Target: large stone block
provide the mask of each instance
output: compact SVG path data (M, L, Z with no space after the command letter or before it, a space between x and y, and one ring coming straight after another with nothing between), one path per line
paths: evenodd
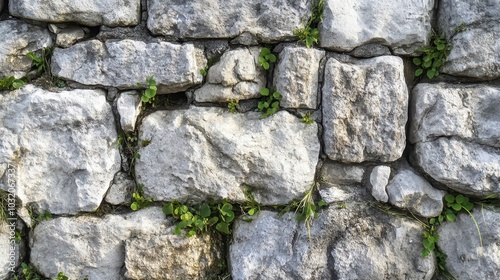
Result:
M374 1L370 0L349 0L345 1L331 0L325 0L323 19L320 25L320 43L322 47L338 51L350 51L359 46L372 43L379 43L389 46L395 54L403 55L410 54L415 54L418 49L428 43L428 39L431 33L431 21L434 4L434 0L425 0L421 1L405 0Z
M107 41L103 43L97 40L92 40L80 43L66 49L55 48L52 60L52 73L61 78L78 82L87 85L97 85L124 88L138 88L137 83L145 83L148 77L154 77L158 86L158 93L166 93L179 92L202 82L203 78L199 71L207 64L202 51L191 44L180 45L165 42L155 43L148 43L126 39L118 41Z
M90 26L97 26L101 25L114 26L127 26L140 24L140 0L109 0L105 1L97 0L75 1L55 0L48 1L44 0L17 0L9 2L9 11L11 15L38 21L51 22L74 22Z
M347 162L379 161L384 162L393 161L400 158L406 145L405 125L407 120L408 92L403 75L403 62L400 58L391 56L382 56L377 58L362 60L353 60L349 62L342 62L334 58L328 60L325 69L325 81L323 87L323 116L325 152L332 160Z
M138 150L141 156L137 161L135 168L138 182L144 184L145 195L157 200L170 201L176 199L183 201L198 202L213 198L219 199L224 198L235 201L245 201L243 190L249 187L259 202L265 204L284 204L301 197L314 181L315 170L318 160L320 146L317 134L318 128L316 124L308 125L301 123L299 119L285 111L281 111L265 119L259 119L259 113L232 114L222 108L210 108L192 107L188 110L168 111L158 111L149 115L144 119L139 132L140 139L151 139L151 144Z

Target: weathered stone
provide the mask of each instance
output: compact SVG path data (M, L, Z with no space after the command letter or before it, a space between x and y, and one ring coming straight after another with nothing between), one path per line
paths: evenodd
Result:
M71 279L82 279L86 277L90 279L104 279L115 280L124 279L121 271L125 261L125 241L134 238L147 238L154 235L171 234L168 230L169 222L159 207L153 207L128 214L118 215L109 214L101 218L86 216L73 217L69 218L63 217L41 222L35 229L32 242L30 260L44 276L54 278L59 271L63 271L65 275Z
M376 200L383 202L387 202L389 199L388 195L386 191L386 187L389 181L389 177L391 173L391 168L388 166L377 166L373 168L373 169L370 175L369 187L372 195Z
M171 0L150 0L148 4L148 27L154 35L172 36L182 38L231 38L247 32L256 37L263 42L272 42L295 39L293 31L303 26L303 19L308 17L311 12L311 5L310 1L264 0L249 0L243 4L239 1L226 1L222 2L215 0L201 2L191 1L187 2Z
M421 226L415 221L407 218L390 216L375 209L359 205L352 208L336 209L331 207L320 213L319 217L312 222L310 241L305 225L296 221L292 212L280 217L275 212L261 211L250 224L237 219L234 227L233 239L230 247L230 271L234 280L247 279L413 279L431 279L435 269L435 261L433 257L421 258Z
M284 108L305 108L316 109L318 105L318 86L320 62L326 53L322 50L302 47L285 47L280 53L279 58L274 75L274 83L278 91L283 97L279 105Z
M141 111L142 105L141 99L137 91L127 91L121 93L117 100L117 109L120 116L120 123L123 130L129 132L134 131L137 118Z
M194 92L194 97L197 102L226 102L231 99L240 100L260 97L260 89L266 86L265 71L259 64L258 59L261 49L256 47L247 49L243 48L232 50L224 53L218 62L209 68L207 76L207 83L199 89Z
M457 136L463 139L474 142L500 148L500 100L500 88L484 85L459 85L439 83L440 84L419 84L413 89L412 98L412 114L410 130L410 139L411 143L430 141L438 137L443 137Z
M401 157L406 144L405 127L407 119L408 93L403 74L403 62L399 57L384 56L365 60L353 60L349 63L344 63L332 58L328 60L325 69L325 81L323 87L323 101L322 105L324 130L323 137L325 144L325 152L330 159L345 162L379 161L384 162L393 161Z
M40 0L18 0L9 2L9 11L11 15L28 19L47 22L74 22L90 26L108 25L109 26L126 26L135 25L140 22L140 0L121 0L101 1L97 0L83 1L76 1L54 0L50 1Z
M420 142L415 145L414 156L416 164L426 173L439 182L456 191L469 195L483 197L492 194L496 194L500 193L500 149L498 149L474 143L467 142L453 137L449 139L442 137L430 142Z
M212 235L207 233L191 237L177 236L173 234L173 227L168 229L169 234L157 236L149 236L145 238L135 238L126 241L125 248L125 265L126 269L125 276L128 279L155 279L159 280L166 279L215 279L222 273L224 258L220 236Z
M40 210L47 210L56 214L75 214L81 211L93 211L99 206L115 173L120 169L120 158L118 150L114 147L117 136L111 106L106 102L105 93L99 90L76 90L57 92L51 92L26 84L22 89L0 95L0 150L0 163L9 163L17 167L17 195L24 205L33 204Z
M3 21L0 21L0 34L2 34L2 41L0 51L0 78L8 76L15 76L16 78L20 78L25 75L31 68L32 64L32 60L25 55L29 52L33 52L52 45L52 40L48 31L40 27L36 26L17 20L7 20Z
M379 56L387 55L391 55L391 52L389 48L383 45L379 44L369 44L358 47L357 47L349 54L355 57L368 58Z
M196 48L191 44L180 45L165 42L153 43L146 43L139 41L127 40L102 42L95 40L91 40L74 45L67 49L55 48L52 60L52 73L57 76L88 85L94 85L111 86L121 88L138 88L137 83L145 83L148 77L154 77L157 83L159 93L169 93L182 91L194 85L201 83L203 78L199 70L203 68L206 63L202 50Z
M346 1L327 0L324 4L323 19L320 23L320 43L322 47L338 51L350 51L359 46L372 43L378 43L390 47L394 53L399 55L414 54L421 47L427 44L431 31L431 22L434 0L415 1L411 0L403 0L375 1L368 0Z
M135 184L133 180L127 173L123 172L119 172L114 176L113 182L108 191L104 200L108 203L115 205L129 204L132 198L131 194L134 189Z
M144 119L139 131L139 139L151 139L151 144L138 150L141 156L137 161L135 167L138 183L144 184L144 194L158 201L169 201L174 200L198 202L211 198L227 198L233 201L241 201L245 199L243 191L249 186L258 201L263 204L284 204L301 197L313 182L320 147L317 132L318 128L316 124L308 125L301 123L299 119L285 111L281 111L265 119L259 119L259 113L230 114L226 109L213 108L192 107L188 110L166 111L158 111L149 115Z
M360 197L357 190L361 188L361 184L365 170L364 167L353 165L349 165L328 161L323 164L320 173L320 186L319 191L322 199L326 201L328 204L336 202L343 202Z
M500 279L500 214L497 207L496 209L486 207L483 209L475 208L473 213L480 229L480 235L482 239L482 245L480 242L478 232L475 224L469 215L465 213L459 214L455 222L448 222L439 227L438 231L439 237L438 248L447 255L446 262L446 267L450 273L458 279L462 280L471 279Z
M79 27L74 27L65 29L59 31L56 37L56 45L63 48L67 48L70 47L77 42L85 37L85 33L83 29Z
M436 189L422 177L407 169L398 170L397 173L392 179L386 189L389 196L389 200L391 204L397 207L407 209L420 216L429 218L438 216L443 211L443 199L445 192Z

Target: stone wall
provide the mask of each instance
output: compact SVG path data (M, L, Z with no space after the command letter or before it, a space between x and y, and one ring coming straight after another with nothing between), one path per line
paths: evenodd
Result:
M0 79L11 76L27 81L21 89L0 91L0 188L5 196L14 188L17 213L0 227L0 279L14 279L13 269L24 280L21 263L31 264L43 277L55 278L60 271L71 279L446 279L446 273L458 279L500 279L500 0L438 0L356 0L348 1L324 0L323 18L319 24L319 42L312 49L304 46L293 32L305 25L317 1L302 0L190 1L160 0L119 0L93 1L0 0ZM229 236L210 231L190 238L172 233L177 221L163 213L160 206L175 200L192 205L226 198L237 207L247 204L246 189L250 189L261 209L249 223L246 216L236 217ZM437 78L415 77L413 58L421 56L423 47L432 43L433 30L443 33L452 46ZM295 201L300 201L312 187L314 200L327 202L309 228L295 218L293 209L280 217L279 210ZM278 112L264 119L257 110L261 88L275 88L282 96ZM454 203L443 199L448 194L469 196L474 208L458 206L456 221L431 228L442 212L447 220ZM154 106L140 101L145 84L149 77L154 77L158 92ZM439 235L436 251L422 257L425 230ZM33 65L29 52L40 56L54 48L43 75ZM267 71L260 66L259 55L264 46L278 57ZM139 211L131 211L132 194L137 191L153 202ZM236 114L228 111L229 102L240 102ZM18 238L13 242L10 224L14 223ZM307 113L314 120L310 125L301 120Z

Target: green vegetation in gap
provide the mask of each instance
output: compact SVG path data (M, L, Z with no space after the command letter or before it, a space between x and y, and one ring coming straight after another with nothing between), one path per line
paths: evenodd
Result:
M248 189L244 191L245 199L246 197L245 205L242 205L241 207L244 214L243 221L250 222L253 220L252 216L253 216L260 211L260 204L256 201L254 196L250 190L251 189Z
M205 77L208 73L209 66L207 64L204 68L200 69L200 74Z
M258 109L261 113L262 111L261 118L266 118L273 114L277 111L279 107L280 101L282 98L281 94L274 89L274 93L273 91L272 94L268 88L262 88L260 91L262 97L258 104Z
M138 141L137 132L132 132L128 133L121 133L118 137L115 146L118 149L124 145L124 149L125 151L128 155L130 159L129 163L131 167L134 166L136 159L140 159L140 155L138 151L137 145ZM148 145L148 140L145 140L141 142L142 143L144 147ZM151 141L150 139L149 142Z
M305 44L307 48L311 48L315 44L319 43L319 31L318 26L319 22L323 19L324 0L318 0L314 5L312 9L312 14L309 18L304 27L296 30L294 30L294 34L299 38L299 42L301 42Z
M46 210L44 212L37 214L35 212L34 205L30 205L27 209L32 221L31 222L31 228L33 228L41 222L43 221L47 221L52 219L52 213L51 215L50 211Z
M414 58L413 62L418 68L415 72L415 76L418 77L425 73L429 80L440 75L438 70L443 64L451 49L451 44L447 42L444 35L440 35L434 34L431 39L431 43L427 46L420 49L423 53L422 57Z
M13 76L10 76L0 79L0 90L15 90L20 88L24 86L25 82L23 79L17 79Z
M47 73L51 78L52 76L50 69L50 62L53 51L53 49L51 48L45 48L43 49L42 50L42 56L38 56L34 53L33 52L29 52L26 56L30 58L32 61L33 66L36 67L37 71L39 74Z
M226 234L230 234L231 232L230 227L235 217L235 213L233 210L233 205L225 199L218 203L204 203L199 205L191 206L181 203L176 200L163 206L163 211L165 215L174 217L175 219L179 221L174 229L174 234L181 235L184 229L186 232L186 236L190 237L202 232L206 232L210 229L214 229L219 232Z
M18 275L14 276L14 280L69 280L69 279L63 272L59 272L56 277L57 278L51 278L53 279L43 277L32 264L27 264L23 262L21 265L20 271L21 277L17 276Z
M312 117L312 113L309 112L309 113L304 114L302 117L301 121L304 123L308 124L312 124L314 123L314 119Z
M1 223L5 223L7 222L8 212L8 192L6 192L2 190L0 190L0 225Z
M138 86L142 87L146 87L146 88L142 93L141 97L141 101L144 105L149 104L153 104L153 101L154 103L157 92L157 88L155 79L151 76L146 79L146 85L140 84L142 83L137 83Z
M275 55L271 53L270 49L266 48L262 48L259 56L258 60L261 66L266 70L268 70L270 67L270 63L274 63L276 61L276 57Z
M207 60L207 64L204 68L200 69L200 74L205 77L208 73L209 68L213 65L219 61L220 57L214 57Z
M130 206L130 208L134 211L136 211L144 208L150 205L154 201L150 198L148 198L144 197L143 193L143 189L144 185L142 184L138 184L135 192L133 192L132 197L133 202Z
M234 99L233 99L231 100L230 100L228 104L228 108L231 113L236 113L239 108L238 100Z

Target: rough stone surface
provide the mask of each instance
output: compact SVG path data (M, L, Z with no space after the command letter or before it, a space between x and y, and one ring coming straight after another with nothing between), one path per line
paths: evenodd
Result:
M200 71L206 63L202 50L196 48L191 44L180 45L165 42L155 43L145 43L140 41L126 40L114 41L110 40L103 43L97 40L90 40L65 49L58 48L54 50L51 67L54 75L80 83L88 85L94 85L111 86L121 88L138 88L137 83L145 83L147 78L153 76L157 83L159 93L169 93L182 91L194 85L201 83L203 78Z
M124 131L130 132L135 130L136 120L141 111L142 105L141 99L137 91L127 91L121 93L117 100L117 109L120 116L120 122L121 126Z
M389 183L386 189L389 196L389 202L397 207L409 209L413 213L423 217L436 217L443 211L443 197L445 196L445 192L433 188L431 184L422 177L410 170L404 169L403 170L399 170Z
M137 25L140 21L140 0L120 0L102 1L98 0L82 1L76 1L54 0L50 1L40 0L17 0L9 2L9 11L11 15L38 21L53 22L74 22L90 26L108 25L109 26L124 26Z
M364 167L355 165L350 165L328 161L323 164L320 173L320 186L319 191L322 199L329 203L340 202L344 202L355 198L358 194L357 190L361 190L361 184L365 170Z
M119 172L114 176L113 182L106 195L105 200L106 202L114 205L129 204L132 198L131 195L132 191L134 190L135 184L133 180L127 173L123 172Z
M201 235L199 234L193 237L177 236L172 233L174 226L168 229L169 234L157 236L149 236L145 238L134 238L126 241L125 248L125 268L126 266L125 278L138 280L147 279L165 280L170 279L217 279L222 272L224 257L222 250L222 244L220 236L206 233Z
M322 50L302 47L285 47L281 52L275 70L274 77L274 81L277 91L281 93L283 97L279 105L284 108L303 108L316 109L318 105L318 86L320 62L326 53Z
M389 199L388 195L386 191L386 187L389 181L389 177L391 173L391 168L388 166L377 166L373 168L373 169L370 175L370 181L369 188L370 186L372 196L379 201L383 202L387 202Z
M123 279L121 270L124 265L125 257L125 241L134 238L147 238L154 235L171 234L168 230L170 223L165 217L160 207L153 207L122 215L107 215L102 218L88 216L72 217L62 217L42 222L35 228L32 241L30 260L44 276L52 278L56 277L59 271L63 271L65 275L71 279L82 279L86 277L90 279L103 279L116 280Z
M420 142L431 141L438 137L445 137L456 136L469 141L500 148L500 88L486 85L457 85L441 83L437 84L418 84L413 90L411 107L413 116L411 122L409 139L413 143Z
M114 147L117 136L111 106L106 102L105 93L99 90L76 90L57 92L50 92L27 84L21 89L0 95L0 150L0 163L10 163L17 167L17 195L24 205L32 203L40 210L47 210L55 214L75 214L80 211L93 211L99 206L115 173L120 169L120 158L118 150Z
M406 143L405 126L407 119L408 93L403 74L403 62L399 57L384 56L365 60L354 60L348 63L344 63L330 57L325 67L325 80L323 88L323 117L325 152L330 159L345 162L379 161L384 162L393 161L401 157Z
M214 108L191 107L189 110L159 111L149 115L144 119L139 132L139 139L151 139L151 144L138 150L141 155L136 164L137 183L143 183L145 195L159 201L164 200L169 201L174 200L199 202L208 198L227 198L234 201L244 201L243 190L248 186L252 188L257 201L264 204L284 204L300 197L308 190L313 182L320 147L317 132L318 128L316 124L308 125L301 123L299 119L283 110L265 119L259 119L260 114L256 112L240 114L231 114L226 109Z
M391 55L391 53L390 49L386 46L379 44L369 44L358 47L357 47L349 54L355 57L368 58L379 56L387 55Z
M258 59L261 48L241 48L229 51L223 54L219 61L209 68L207 76L207 83L193 93L197 102L226 102L231 99L240 100L260 97L260 89L266 86L265 70L259 64Z
M425 0L421 1L405 0L372 1L370 0L342 1L329 0L324 3L323 19L320 24L320 36L319 40L322 47L339 51L350 51L359 46L372 43L379 43L390 47L394 53L402 55L415 54L419 47L426 45L431 32L431 26L432 10L434 6L434 0Z
M490 147L478 144L467 142L453 137L449 139L442 137L434 141L417 143L413 154L416 164L426 173L439 182L456 191L469 195L482 197L500 193L500 150Z
M302 223L298 223L292 212L280 217L275 212L261 211L250 224L239 220L235 222L233 238L229 251L230 259L230 271L234 280L247 279L431 279L435 269L434 257L422 258L420 254L421 250L421 227L417 222L407 218L390 216L377 210L359 205L353 208L338 209L331 207L321 213L318 219L314 220L311 229L311 241L309 240L307 230Z
M290 40L294 38L293 31L303 26L303 19L309 17L311 12L310 1L264 0L249 0L243 4L239 1L225 1L213 0L200 2L196 1L182 2L174 0L150 0L148 4L148 16L147 25L153 34L171 36L182 38L231 38L247 32L265 42L273 42L285 40Z
M40 27L36 26L17 20L6 20L4 21L0 21L0 34L2 34L2 39L0 51L0 78L7 76L15 76L16 78L20 78L25 75L31 68L32 60L25 55L29 52L33 52L52 45L52 40L48 31Z
M58 34L57 32L56 41L56 45L63 48L67 48L70 47L77 42L85 37L85 32L82 28L76 27L72 27L74 28L69 28L61 30Z
M481 233L482 241L482 246L481 246L476 226L470 216L467 213L459 214L455 222L451 223L445 223L438 228L439 240L438 245L442 252L447 255L446 262L446 266L450 273L458 279L462 280L485 279L500 279L500 212L498 208L491 209L486 207L483 209L475 208L473 212Z

